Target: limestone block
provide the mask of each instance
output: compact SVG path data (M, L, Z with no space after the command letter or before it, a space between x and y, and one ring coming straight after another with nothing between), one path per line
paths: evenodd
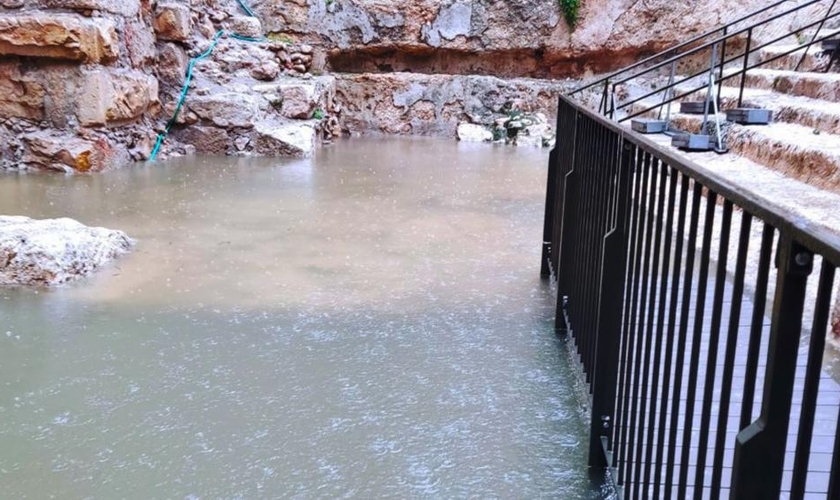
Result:
M42 13L28 14L0 15L0 55L12 55L49 58L98 63L115 60L119 56L118 39L113 21L106 19L88 19L74 14Z
M255 129L256 133L255 150L258 154L274 156L284 156L307 157L311 156L315 147L316 135L315 129L312 123L306 122L278 123L269 122L259 122Z
M247 37L256 38L262 37L263 33L261 22L256 18L248 16L233 16L228 22L228 30L233 33Z
M71 282L92 273L114 259L129 252L134 243L124 232L85 226L74 220L65 218L59 219L35 220L25 217L0 216L0 285L26 285L49 286Z
M0 63L0 117L8 118L13 117L40 120L44 118L44 100L46 93L43 85L27 75L22 74L18 64L12 63Z
M140 117L154 104L158 104L158 83L155 78L140 72L128 70L116 70L98 69L87 72L83 75L83 83L76 101L76 113L80 123L86 126L91 126L130 121Z
M140 0L45 0L43 3L45 7L78 10L96 10L128 17L136 16L140 10Z
M460 141L469 142L492 142L494 134L485 127L481 125L466 123L461 123L457 129L457 137Z
M151 66L155 63L157 52L155 45L155 38L154 34L145 22L137 21L126 22L123 30L125 43L132 67L137 68L143 68Z
M108 161L112 155L110 144L100 144L73 136L57 134L46 131L40 131L25 135L23 138L26 148L23 158L23 162L32 166L62 171L69 173L96 171L104 170L108 165Z
M155 31L159 39L163 40L178 41L185 41L190 37L191 29L191 15L188 6L182 4L172 3L162 3L157 8L153 22Z
M281 88L282 103L280 112L284 117L296 119L306 119L310 118L317 107L317 103L314 86L310 85L306 86L302 85L294 85L292 86L285 86Z
M259 117L259 108L255 98L249 95L232 92L224 92L220 93L202 96L190 96L187 100L188 108L202 119L211 122L219 127L252 128Z
M181 85L185 79L187 66L189 61L186 53L184 49L178 45L173 43L167 43L162 45L159 51L158 66L158 74L161 81L170 85Z
M190 126L178 132L177 139L183 143L193 145L197 153L219 155L227 155L231 144L231 140L226 130L218 127Z

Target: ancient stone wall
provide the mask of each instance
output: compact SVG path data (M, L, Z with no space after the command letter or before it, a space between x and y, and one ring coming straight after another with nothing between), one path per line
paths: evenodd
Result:
M186 104L162 150L163 156L194 151L219 154L309 154L322 136L335 136L341 127L352 133L452 134L459 121L480 124L506 104L525 99L524 106L551 115L556 94L575 81L548 81L616 68L764 4L758 0L677 2L665 0L585 0L576 30L569 29L556 0L247 0L260 19L247 16L236 0L0 0L0 168L43 168L77 172L97 171L149 157L158 135L175 109L190 58L208 51L219 30L265 40L256 43L223 36L210 58L197 64ZM403 103L400 96L422 94L415 103ZM545 79L507 81L474 76ZM320 73L337 73L337 80Z
M149 158L159 134L175 109L190 59L208 50L220 30L258 39L264 34L260 21L245 15L234 0L151 1L143 0L0 0L0 169L52 169L68 172L98 171ZM221 154L257 152L300 155L310 153L328 123L326 112L332 105L332 86L329 78L302 80L310 66L312 49L282 41L248 42L224 36L209 58L196 66L189 97L170 138L163 147L163 155L196 151ZM304 128L287 126L288 121L305 120ZM322 120L311 120L316 113Z
M326 68L344 72L380 72L403 71L450 74L485 74L504 77L527 77L540 78L579 77L586 72L598 72L618 68L646 54L653 53L767 4L761 0L735 0L724 2L716 0L679 1L669 0L583 0L579 22L573 31L566 23L556 0L263 0L255 5L264 19L268 31L298 37L322 49L316 60L324 63Z
M7 168L23 164L69 171L93 171L147 156L152 138L151 119L160 112L158 81L154 73L156 58L155 38L151 26L151 10L148 2L139 0L1 0L0 5L0 162Z

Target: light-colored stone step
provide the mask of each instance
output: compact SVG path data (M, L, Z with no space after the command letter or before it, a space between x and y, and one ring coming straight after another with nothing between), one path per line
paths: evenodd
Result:
M751 160L781 174L818 188L840 194L840 135L824 133L816 134L813 128L789 123L779 122L764 126L745 126L729 123L726 142L730 150L729 155L734 155ZM703 116L678 113L672 113L671 124L673 128L694 133L700 132ZM725 116L720 114L721 122L725 121Z
M780 93L769 90L745 88L741 107L761 108L772 110L774 121L801 125L822 132L840 135L840 103ZM722 87L721 92L721 109L729 109L737 107L739 89L734 87ZM701 100L705 98L705 89L692 96L692 100Z
M813 128L787 123L774 123L767 126L744 126L732 125L728 135L728 144L732 152L748 158L769 168L817 188L840 193L840 136L826 133L815 134Z
M794 70L801 59L802 61L798 71L814 71L821 70L829 60L819 44L812 46L806 50L805 46L790 44L778 45L770 45L759 50L755 59L754 63L761 61L767 61L775 57L782 56L767 63L760 68L768 69L783 70ZM781 55L795 49L799 49L794 52L786 55Z
M840 74L834 73L797 72L786 70L761 69L748 71L746 79L746 86L752 88L771 90L786 94L826 100L834 102L840 102ZM724 83L728 85L734 85L736 79L731 79Z
M700 166L701 170L716 174L725 178L733 184L741 186L757 198L762 205L777 207L834 233L840 231L840 194L826 191L810 183L791 178L783 173L768 168L764 165L743 157L731 154L719 155L713 152L706 153L692 153L685 156ZM679 154L684 154L670 146L670 137L663 135L647 136L661 146Z

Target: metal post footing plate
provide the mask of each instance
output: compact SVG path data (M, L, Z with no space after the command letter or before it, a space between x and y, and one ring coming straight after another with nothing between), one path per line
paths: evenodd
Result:
M643 118L645 119L633 119L631 122L631 128L635 131L644 134L650 134L665 133L667 126L667 122L663 120L649 119Z
M680 113L687 114L704 114L705 101L698 102L680 102ZM710 101L708 104L708 113L714 113L713 103Z
M715 142L710 135L682 133L684 134L677 134L672 137L672 146L683 150L692 151L709 151L714 149Z
M735 108L726 111L727 120L735 123L747 125L768 125L772 120L772 111L767 109L753 108Z

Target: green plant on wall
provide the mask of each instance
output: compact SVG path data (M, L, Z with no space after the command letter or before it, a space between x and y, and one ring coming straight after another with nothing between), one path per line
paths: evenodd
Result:
M558 0L560 7L569 26L573 30L575 29L578 19L579 11L581 0Z

